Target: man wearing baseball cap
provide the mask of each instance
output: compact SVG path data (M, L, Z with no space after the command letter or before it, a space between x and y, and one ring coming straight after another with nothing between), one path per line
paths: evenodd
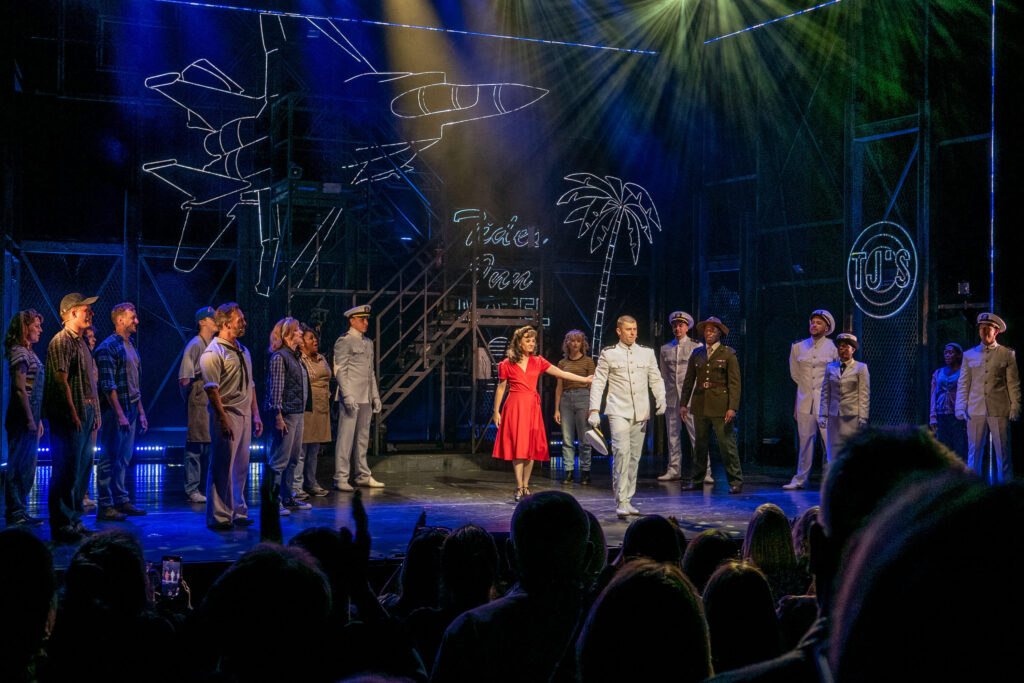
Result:
M85 491L81 483L83 471L92 464L92 433L100 428L100 419L95 362L84 337L85 330L91 326L93 314L91 307L98 297L85 297L79 293L70 293L61 300L59 310L64 328L50 340L46 357L43 415L50 423L52 469L48 497L49 519L52 539L58 543L76 543L92 533L81 522L82 501Z
M798 434L798 463L797 470L791 481L782 488L786 490L797 490L805 488L813 464L815 443L820 434L823 444L827 444L825 430L820 427L818 417L822 385L827 365L838 360L837 349L828 336L835 328L834 318L828 310L819 309L812 312L809 321L810 337L792 344L789 363L791 377L797 386L794 413Z
M334 489L346 492L355 490L350 482L351 464L355 462L355 485L381 489L385 485L374 478L367 463L367 450L369 442L369 431L372 415L380 413L382 407L374 370L373 343L364 336L369 326L370 305L360 305L347 310L344 315L349 319L350 326L348 331L337 339L334 346L333 370L338 383L338 397L342 404L339 413L338 431L335 449L335 464Z
M1008 422L1018 420L1021 414L1021 390L1014 350L997 343L997 335L1006 331L1006 323L997 315L986 311L977 317L980 344L964 353L957 389L956 418L967 421L968 451L968 467L987 480L983 468L985 443L991 433L996 467L995 483L1013 481L1012 457L1009 437Z
M178 375L179 391L187 409L187 432L184 456L184 492L186 500L191 503L206 503L206 497L200 490L204 459L208 467L210 443L210 432L207 395L204 389L200 365L200 357L219 329L215 321L215 310L207 305L195 313L195 323L198 329L198 334L189 341L184 349Z

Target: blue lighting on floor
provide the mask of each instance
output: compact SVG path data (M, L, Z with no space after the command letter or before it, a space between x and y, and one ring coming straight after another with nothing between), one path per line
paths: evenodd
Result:
M297 18L337 21L400 28L405 28L461 35L511 40L563 46L576 47L649 55L658 55L657 51L615 47L572 42L515 36L427 26L396 23L376 20L312 15L303 13L268 10L242 6L227 5L218 3L183 0L154 0L164 3L215 9L222 9Z
M824 7L842 2L842 0L829 0L815 6L794 12L790 14L763 22L714 38L704 41L705 45L711 43L733 36L779 22L786 19L805 14Z

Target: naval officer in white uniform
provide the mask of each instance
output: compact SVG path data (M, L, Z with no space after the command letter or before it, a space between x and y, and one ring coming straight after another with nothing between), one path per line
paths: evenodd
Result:
M837 336L839 361L828 364L820 389L819 424L826 434L826 464L834 460L842 443L868 424L870 404L870 375L866 364L853 359L853 353L858 349L858 338L852 334L844 333Z
M616 501L616 514L620 517L641 514L630 502L635 492L638 467L648 422L651 417L648 389L655 395L655 414L664 414L666 409L665 388L653 349L636 344L637 324L632 316L622 316L617 319L616 332L620 341L615 346L602 350L597 363L593 384L591 384L588 421L595 428L600 422L601 402L606 386L608 390L605 412L609 419L611 434L613 461L612 483Z
M997 315L987 312L979 315L977 319L980 344L964 353L957 387L956 418L967 420L968 454L967 466L987 480L983 470L984 452L987 439L991 433L996 467L995 483L1011 482L1013 478L1012 458L1008 422L1018 420L1021 414L1021 389L1015 351L996 342L997 335L1006 330L1006 323Z
M385 485L374 479L367 463L367 453L371 415L381 413L381 404L374 369L372 342L364 336L369 326L370 305L355 306L345 312L350 324L350 329L335 342L333 357L333 371L338 384L338 399L342 404L339 411L338 432L335 447L335 464L334 487L340 491L354 491L350 477L351 462L355 462L355 485L381 489Z
M805 488L812 467L816 439L820 435L827 448L825 429L820 426L818 418L822 385L827 365L838 360L837 349L828 336L835 328L834 318L828 310L821 309L813 311L809 320L810 337L794 343L791 348L789 363L791 377L797 386L794 413L798 434L798 461L797 470L791 481L782 488L786 490L796 490Z
M658 481L673 481L680 480L682 471L681 466L682 451L681 442L681 427L685 424L691 446L691 458L695 447L695 430L693 416L688 414L685 420L680 417L679 410L680 406L689 406L689 395L684 399L680 396L690 357L694 350L704 345L689 337L688 332L695 322L691 315L682 311L674 311L668 318L673 331L674 339L659 349L659 368L665 384L666 398L666 429L668 437L669 457L667 471L658 477ZM714 484L709 462L704 482L708 484Z

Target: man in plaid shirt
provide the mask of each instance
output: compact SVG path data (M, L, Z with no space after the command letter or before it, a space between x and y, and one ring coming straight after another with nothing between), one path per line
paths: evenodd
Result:
M59 310L64 328L50 340L46 357L43 415L50 423L52 470L48 496L48 507L52 540L58 543L76 543L93 532L82 525L80 512L84 488L80 482L82 474L92 463L91 433L100 426L93 358L83 337L85 330L91 326L93 314L91 306L97 299L72 292L62 299Z
M98 509L97 521L122 521L129 515L136 516L145 515L146 511L132 504L126 485L126 474L131 460L137 426L143 434L149 426L141 401L140 358L130 336L137 332L138 319L135 307L131 302L116 304L110 314L116 331L97 346L95 354L99 377L100 396L104 422L101 432L102 448L97 466Z

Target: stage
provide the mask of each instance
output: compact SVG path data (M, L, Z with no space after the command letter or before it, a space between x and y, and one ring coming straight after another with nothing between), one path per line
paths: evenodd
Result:
M436 452L391 455L374 463L374 475L387 485L382 489L362 489L373 540L372 557L386 560L403 554L419 513L426 509L428 525L452 528L473 522L496 534L507 533L516 503L513 499L514 481L511 468L480 455ZM664 457L646 456L641 460L639 487L632 503L643 513L677 517L688 539L706 529L721 529L741 541L752 512L762 503L776 503L791 519L819 501L817 476L807 490L788 492L780 488L792 475L791 469L744 464L744 492L729 496L721 463L713 461L714 486L705 486L703 492L680 492L679 482L658 482L656 476L664 471ZM205 528L204 505L185 503L182 491L183 468L177 464L141 463L132 467L130 490L134 487L136 505L146 508L149 514L122 522L96 523L92 512L82 518L88 528L124 528L141 539L148 561L159 561L162 555L180 555L186 563L232 562L260 541L258 525L224 533ZM561 486L561 458L555 458L543 468L535 468L531 483L531 491L562 490L572 494L601 521L610 549L619 546L630 520L617 518L611 489L609 456L594 458L592 485ZM310 526L352 527L350 493L332 491L327 497L311 498L312 510L295 510L281 520L285 540ZM31 515L44 517L49 467L41 467L31 499ZM258 520L257 495L265 464L252 462L249 483L250 514ZM55 566L66 567L74 552L74 546L56 545ZM330 458L320 457L320 484L330 485ZM35 529L41 538L50 539L47 525Z

